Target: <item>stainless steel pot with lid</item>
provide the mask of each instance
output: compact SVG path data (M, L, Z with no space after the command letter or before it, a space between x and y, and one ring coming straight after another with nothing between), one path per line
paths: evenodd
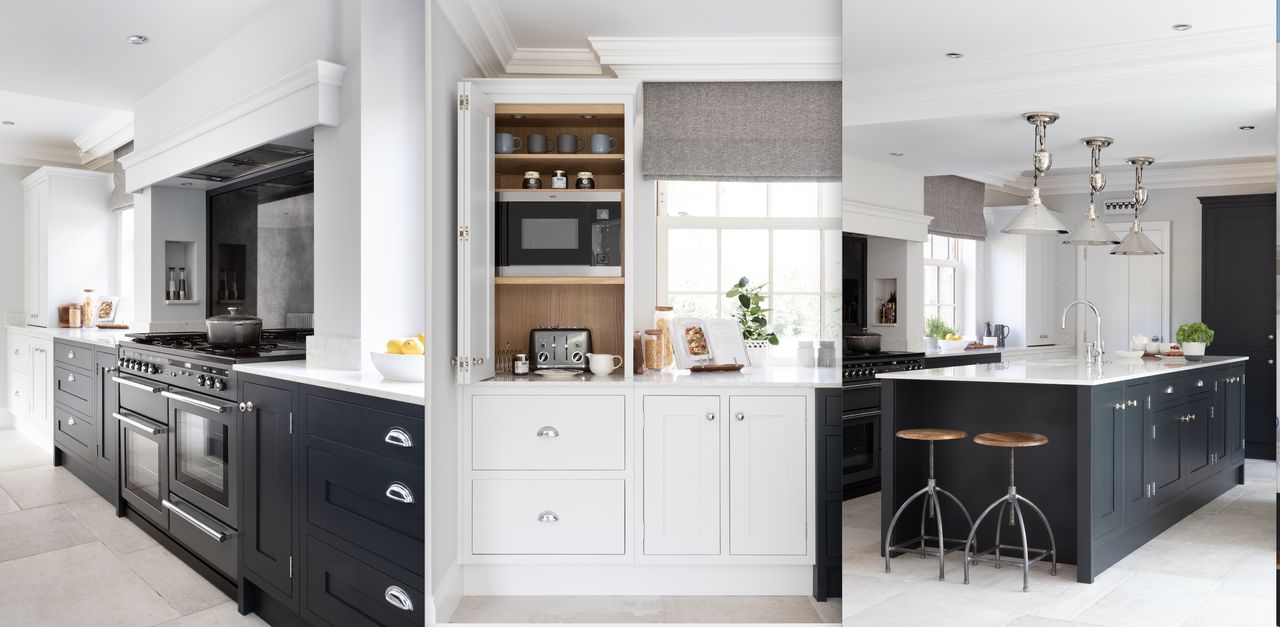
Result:
M261 343L262 320L256 316L240 315L240 307L228 307L228 314L209 317L206 322L208 341L213 346L251 346Z

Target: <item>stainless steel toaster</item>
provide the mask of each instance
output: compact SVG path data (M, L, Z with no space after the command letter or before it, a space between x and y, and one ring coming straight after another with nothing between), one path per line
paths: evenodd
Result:
M587 353L591 352L591 333L589 329L581 328L537 328L531 330L529 344L531 368L535 370L556 368L587 370Z

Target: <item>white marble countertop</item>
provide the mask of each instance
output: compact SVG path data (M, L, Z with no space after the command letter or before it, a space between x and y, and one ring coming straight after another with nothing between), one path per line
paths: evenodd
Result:
M925 351L926 358L989 354L997 353L1002 355L1002 359L1010 359L1016 357L1029 357L1042 354L1055 354L1069 352L1074 353L1076 347L1072 344L1029 347L1008 347L945 352L936 349Z
M237 364L232 367L235 371L370 396L425 406L425 382L402 382L386 380L377 371L359 371L309 367L305 360Z
M1114 359L1106 361L1100 366L1089 366L1078 358L1031 358L992 364L981 364L879 374L876 378L900 380L946 381L1094 386L1135 379L1182 372L1229 363L1246 361L1247 357L1219 356L1207 356L1201 361L1170 361L1153 358L1128 360Z
M70 340L96 344L108 347L116 347L120 341L127 339L125 334L137 332L129 329L66 328L47 328L8 324L6 328L31 336Z
M656 387L764 387L768 388L821 387L841 387L841 372L839 368L806 368L786 367L752 368L748 367L738 372L717 372L693 373L687 370L664 371L651 371L628 378L621 374L600 376L588 373L570 378L549 378L534 374L528 375L500 375L471 385L484 386L534 386L567 385Z

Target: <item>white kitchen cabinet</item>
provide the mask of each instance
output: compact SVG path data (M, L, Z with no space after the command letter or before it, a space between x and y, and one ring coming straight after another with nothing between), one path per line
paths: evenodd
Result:
M1160 336L1165 342L1174 342L1170 308L1171 296L1171 262L1173 254L1170 239L1170 223L1166 221L1143 221L1143 232L1166 254L1158 255L1110 255L1107 248L1091 248L1086 256L1083 250L1076 253L1078 298L1088 299L1097 306L1102 316L1105 347L1107 351L1128 349L1131 335ZM1092 341L1096 331L1093 313L1079 307L1076 311L1077 331L1081 343L1086 336ZM1129 222L1111 222L1106 224L1120 237L1127 233Z
M805 555L807 542L806 479L809 464L806 452L806 405L804 396L732 396L729 400L729 515L729 552L734 555Z
M111 187L111 173L52 167L42 167L24 179L24 273L25 319L27 325L45 327L56 326L58 305L81 302L84 288L91 288L103 293L110 289L111 213L107 203Z
M1005 343L1009 346L1034 346L1055 344L1061 332L1057 308L1057 252L1062 246L1063 236L1003 234L999 231L1024 208L1020 206L987 208L988 220L988 238L985 242L988 256L987 273L992 305L990 320L993 324L1006 324L1012 329Z
M473 481L473 554L480 555L620 555L625 554L625 484L619 479L481 479Z
M625 466L625 397L619 395L601 396L579 395L574 396L490 395L473 398L472 441L472 467L476 470L623 470Z
M54 367L52 339L45 337L33 337L14 329L9 329L7 335L9 358L7 406L15 418L14 426L42 447L52 452Z
M645 487L643 497L644 526L643 553L650 555L717 555L721 553L721 461L722 417L719 396L646 396L643 400L643 477Z

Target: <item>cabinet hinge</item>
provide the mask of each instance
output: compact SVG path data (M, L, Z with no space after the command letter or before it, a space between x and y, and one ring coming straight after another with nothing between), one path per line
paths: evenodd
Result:
M289 434L292 435L293 433L293 413L289 411L289 420L288 424Z
M1152 439L1156 439L1156 425L1152 424Z
M1218 386L1219 382L1220 381L1216 380L1214 382L1214 392L1217 392L1219 388Z
M288 560L288 570L289 578L292 579L293 577L293 558L291 555Z
M1151 409L1152 405L1151 397L1149 394L1146 398L1146 407L1147 409Z
M1216 414L1215 407L1211 407L1210 410L1210 417L1212 418L1216 417Z
M470 237L470 233L469 226L463 225L458 227L458 237L459 241L469 241Z
M460 95L458 103L459 110L464 111L469 110L469 95Z
M1244 449L1246 445L1246 442L1244 438L1242 438L1241 443L1241 449Z

